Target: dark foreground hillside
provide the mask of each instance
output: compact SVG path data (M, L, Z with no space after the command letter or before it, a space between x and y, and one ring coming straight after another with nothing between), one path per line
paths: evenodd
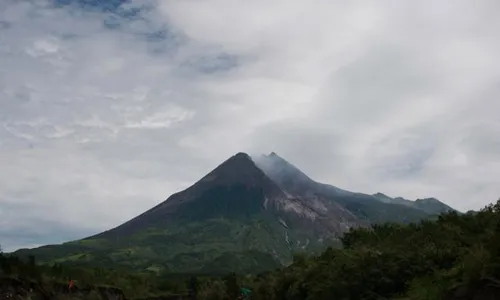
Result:
M90 287L68 289L68 285L62 283L52 282L39 282L26 279L22 279L10 277L0 277L0 300L15 299L45 300L86 299L92 300L105 299L122 300L126 299L122 291L118 289L110 287Z
M435 299L456 300L476 299L487 300L500 299L500 199L495 205L491 205L477 213L460 214L450 213L440 216L437 221L423 221L418 224L403 225L391 224L377 225L370 229L357 229L345 234L342 240L345 249L329 249L318 257L296 257L293 265L285 269L261 277L255 284L254 299L394 299L431 300Z
M50 266L37 266L33 261L21 261L15 257L1 256L0 299L15 299L6 297L6 291L15 292L11 297L18 296L22 299L190 299L189 293L200 300L230 300L237 299L242 288L249 288L252 292L248 299L277 300L385 299L402 300L487 300L500 299L500 200L480 211L461 214L453 212L442 215L435 221L422 221L417 224L389 224L375 225L372 229L362 228L351 230L342 237L343 249L329 248L319 256L295 256L293 264L285 268L255 276L250 276L231 274L224 276L164 273L157 275L153 273L128 273L124 270L110 270L81 267L77 269L60 265ZM77 292L69 295L66 284L68 279L76 279Z

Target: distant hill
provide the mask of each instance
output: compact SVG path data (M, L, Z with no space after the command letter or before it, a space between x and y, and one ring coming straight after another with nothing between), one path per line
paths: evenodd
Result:
M407 206L419 209L429 214L439 214L448 212L452 211L456 211L456 210L447 205L440 201L434 198L430 198L418 199L414 201L409 200L401 197L392 198L388 196L381 193L377 193L373 195L379 200L385 203L394 204L398 204Z
M391 198L381 194L371 195L349 192L333 186L314 181L296 167L274 153L251 158L246 153L238 153L224 162L186 190L171 195L168 199L140 215L115 228L87 238L58 245L45 246L33 249L23 249L16 252L19 256L35 255L39 260L47 263L60 262L101 266L105 265L154 271L169 270L174 272L221 273L230 271L245 272L259 272L275 268L290 262L295 252L318 252L331 245L339 245L339 237L350 228L385 222L395 222L406 223L428 218L451 208L433 198L411 201L400 198Z

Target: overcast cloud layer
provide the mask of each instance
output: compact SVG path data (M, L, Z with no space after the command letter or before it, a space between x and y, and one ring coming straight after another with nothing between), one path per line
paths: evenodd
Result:
M434 196L460 210L478 209L500 197L500 18L500 1L422 1L216 0L138 0L118 7L106 0L106 10L95 0L93 8L68 5L57 7L46 1L4 0L0 2L0 242L6 250L79 238L113 227L167 198L171 193L184 189L236 152L263 153L275 151L315 179L348 190L367 193L382 192L411 199Z

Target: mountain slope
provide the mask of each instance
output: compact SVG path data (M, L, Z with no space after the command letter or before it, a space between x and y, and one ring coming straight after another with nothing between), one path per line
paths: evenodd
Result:
M101 266L106 265L156 271L165 270L176 272L226 272L230 270L242 272L259 272L290 262L294 252L301 251L314 252L339 243L339 237L350 228L388 221L403 222L415 221L429 217L430 213L416 207L384 202L374 196L350 192L328 185L315 182L297 168L275 154L252 159L246 153L238 153L224 162L186 190L174 194L153 208L115 228L81 240L67 243L17 251L20 256L33 254L41 261L49 263L60 262Z
M186 190L174 194L163 202L133 219L115 228L100 234L94 237L109 238L123 236L152 227L165 226L177 221L197 221L224 216L230 218L248 217L258 213L264 209L266 197L274 199L286 198L284 194L278 186L272 181L258 168L254 164L248 155L244 153L238 153L227 160Z
M392 198L382 193L377 193L372 196L377 198L379 201L390 204L397 204L406 206L418 209L423 211L429 214L439 214L451 211L456 211L456 210L438 200L434 198L430 198L418 199L414 201L409 200L401 197Z
M320 183L313 180L293 165L273 152L268 155L263 155L253 158L259 168L261 168L271 179L279 185L282 190L294 195L300 195L306 197L315 197L319 196L339 204L361 219L369 221L370 223L387 222L409 222L424 218L428 215L439 214L453 209L445 204L434 198L430 198L414 201L398 198L394 199L380 193L372 195L350 192L331 185Z
M294 195L307 196L312 196L317 194L336 195L352 195L352 193L330 185L318 183L310 178L299 169L284 159L279 156L273 151L270 155L262 155L252 158L258 167L284 190Z

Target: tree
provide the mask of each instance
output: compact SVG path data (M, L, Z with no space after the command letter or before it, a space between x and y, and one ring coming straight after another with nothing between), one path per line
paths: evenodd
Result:
M191 276L189 281L188 288L189 297L193 300L195 300L197 299L198 291L198 287L199 285L198 280L196 276Z
M226 276L224 282L225 282L226 292L230 300L235 299L240 295L240 288L238 284L236 274L233 272Z
M457 291L479 299L489 295L496 295L500 290L500 201L478 212L465 214L453 212L444 213L437 218L410 224L378 224L368 228L353 228L342 237L343 249L330 248L317 257L294 256L292 266L255 278L253 299L261 300L343 299L395 299L430 300L440 299Z

